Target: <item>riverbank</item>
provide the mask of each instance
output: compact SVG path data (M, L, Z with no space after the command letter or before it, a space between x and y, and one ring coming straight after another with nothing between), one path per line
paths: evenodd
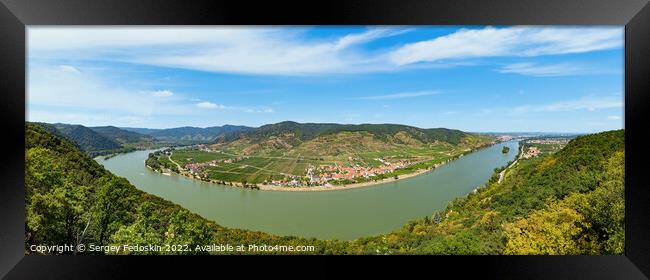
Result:
M144 162L152 151L139 151L114 157L106 161L99 157L98 162L111 172L126 179L139 189L181 205L189 210L210 220L217 221L225 227L265 232L281 235L290 235L310 238L348 240L385 233L401 227L408 222L445 208L452 199L465 196L477 186L485 183L494 174L494 169L506 165L513 160L517 150L516 142L506 144L512 148L506 157L501 152L502 144L485 148L451 161L433 172L401 180L394 180L372 186L332 191L255 191L240 187L215 184L174 174L165 176L146 167ZM175 162L182 163L175 157ZM168 161L170 167L175 166Z
M506 171L512 168L518 161L523 153L523 145L520 145L520 148L518 149L518 153L515 159L512 163L499 173L498 185L499 184L503 181Z
M343 190L360 188L373 186L388 183L395 182L406 179L421 175L428 172L434 169L422 169L412 173L400 175L397 179L393 178L386 178L381 180L364 182L344 185L317 186L305 187L288 187L268 185L258 185L259 189L265 191L287 191L292 192L299 191L303 192L314 191L328 191Z
M445 164L458 159L468 154L470 154L485 148L491 147L500 143L496 142L493 142L464 151L461 153L456 155L451 158L436 164L428 168L419 169L414 172L406 174L401 174L393 178L393 176L379 180L340 185L334 185L330 184L318 186L294 187L281 186L265 184L254 184L252 185L239 182L225 182L225 184L218 180L206 180L198 177L191 173L184 171L176 172L166 169L159 171L149 166L145 163L145 166L149 169L166 175L165 172L170 172L187 178L230 187L265 191L302 192L318 192L354 189L369 187L399 181L421 175L433 170ZM179 170L182 170L179 164L171 160L171 156L169 156L170 161L178 166Z
M152 171L168 176L169 173L200 181L217 184L223 186L244 189L252 189L264 191L274 191L297 192L324 191L330 191L351 189L368 187L393 182L395 182L424 174L435 169L436 168L427 169L421 169L411 173L399 175L396 179L393 177L380 180L342 185L329 185L321 186L299 187L273 186L275 185L257 184L254 186L245 186L239 182L229 182L225 184L221 184L221 182L216 180L205 180L198 178L191 174L186 172L179 173L168 170L157 170L145 164L146 168ZM462 156L462 155L451 160L445 161L435 166L437 168Z

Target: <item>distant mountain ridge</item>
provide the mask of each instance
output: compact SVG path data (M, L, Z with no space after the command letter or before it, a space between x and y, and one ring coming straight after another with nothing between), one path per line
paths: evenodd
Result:
M57 123L53 124L39 123L49 131L72 141L82 150L92 155L100 155L115 152L125 152L138 148L150 148L162 145L184 145L198 143L210 143L220 145L227 145L247 153L265 153L282 150L305 154L311 154L313 150L324 151L320 154L327 154L363 152L391 149L402 147L425 147L435 144L447 144L455 146L490 141L488 136L483 136L454 129L440 128L425 129L401 124L348 124L326 123L301 123L290 121L264 125L256 128L247 126L227 125L202 128L189 126L165 129L134 128L109 126L86 127L82 125L77 125Z
M117 127L111 126L100 126L96 127L88 127L92 130L119 143L125 144L128 143L134 143L144 141L154 141L154 137L136 132L121 129Z
M401 132L414 139L423 143L430 143L436 141L441 141L456 145L460 142L462 138L470 134L459 130L443 128L438 128L424 129L411 126L396 124L357 124L315 123L299 123L291 121L285 121L279 123L264 125L258 128L244 131L238 131L226 134L217 139L218 142L227 142L242 138L247 138L256 140L260 140L270 137L275 137L288 134L293 134L299 141L307 141L319 137L344 132L368 132L378 139L382 140L386 140L397 135Z
M228 133L251 130L255 128L245 126L227 125L217 126L203 128L187 126L174 128L162 129L137 128L123 127L120 129L147 135L159 140L173 141L186 140L203 142L212 141L218 137Z
M459 130L443 128L424 129L406 125L394 124L347 124L325 123L299 123L291 121L286 121L278 123L265 125L251 130L227 133L216 138L212 145L214 149L223 149L233 152L240 152L246 155L271 156L275 155L325 157L354 157L378 152L382 153L400 150L411 154L416 149L422 152L444 146L466 149L476 148L495 141L495 137L463 132Z
M82 151L89 152L119 149L122 147L119 142L116 141L99 133L92 129L81 125L77 125L57 123L53 124L43 123L35 123L43 127L49 132L64 138L68 139L78 146Z
M137 148L147 148L157 144L156 140L150 136L130 131L125 130L112 126L88 127L82 125L57 123L53 124L45 123L33 123L42 127L47 131L60 137L65 138L70 141L83 151L92 156L104 155L109 154L133 151Z

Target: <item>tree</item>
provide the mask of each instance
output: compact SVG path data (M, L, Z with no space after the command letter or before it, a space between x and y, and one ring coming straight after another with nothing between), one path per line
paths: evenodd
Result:
M51 189L47 192L42 194L38 193L33 196L30 203L27 207L27 218L26 216L27 229L31 234L29 242L33 244L46 245L53 245L70 244L75 245L83 241L92 220L91 212L90 211L89 188L84 186L74 186L69 182L64 182L63 186Z
M584 216L573 209L564 206L557 202L553 202L548 209L540 210L533 213L527 218L521 219L503 226L507 241L504 253L507 254L523 255L532 254L536 255L540 254L547 255L562 255L583 254L586 241L583 233L585 228L590 226L585 220Z
M130 193L130 189L127 182L122 179L114 177L102 177L98 184L98 188L96 192L96 199L93 214L96 221L95 233L96 231L96 242L102 245L106 244L109 238L121 225L129 222L129 216L127 211L130 207L132 200Z
M163 243L163 235L161 231L162 222L160 218L156 213L157 208L154 203L147 201L138 206L135 222L127 226L120 227L110 238L110 244L114 246L133 245L159 245ZM131 254L160 254L160 252L150 251L136 251L130 252L128 251L124 252L112 252L110 253Z

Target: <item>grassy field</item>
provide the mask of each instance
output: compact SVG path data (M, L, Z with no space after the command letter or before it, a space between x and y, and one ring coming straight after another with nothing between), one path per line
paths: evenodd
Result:
M188 164L200 164L201 177L216 181L258 184L273 180L288 179L307 180L307 172L310 167L334 166L345 167L378 167L384 165L383 160L393 163L406 162L411 166L380 176L367 178L355 178L355 180L366 180L397 176L414 172L419 169L428 169L437 164L457 156L479 145L487 143L490 139L480 136L472 136L464 138L462 143L455 145L445 142L423 143L406 135L396 134L393 138L379 139L366 132L343 132L332 135L325 135L305 142L289 137L270 137L260 141L254 141L244 138L223 144L212 144L209 150L194 148L177 149L173 151L170 159L184 167ZM169 160L162 156L163 165L167 165Z
M189 163L204 163L215 160L223 160L232 159L233 163L218 163L214 166L204 165L203 169L208 175L208 179L227 182L244 182L257 184L272 180L277 180L286 177L297 176L301 177L306 175L309 167L317 167L323 165L333 165L350 166L357 165L369 167L376 167L382 164L377 158L381 158L389 160L407 160L418 163L406 168L384 175L389 177L411 173L419 169L427 168L437 163L445 161L463 152L459 149L454 149L450 146L434 146L430 148L407 148L384 151L367 152L356 155L324 156L308 155L284 154L280 152L263 156L243 156L228 152L209 152L196 149L180 149L173 152L171 159L183 166ZM163 156L161 160L167 163L168 159Z
M201 151L196 149L178 149L173 152L172 159L179 164L184 165L190 163L195 163L206 162L214 160L223 159L233 158L233 156L226 154L210 152Z

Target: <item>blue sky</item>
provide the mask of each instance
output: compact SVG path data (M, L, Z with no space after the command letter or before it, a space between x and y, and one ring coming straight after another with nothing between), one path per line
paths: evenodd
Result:
M623 33L623 27L611 26L589 27L531 27L523 26L407 27L359 26L343 27L48 27L29 26L28 31L28 59L27 121L75 123L90 126L106 125L157 128L192 126L204 127L227 124L256 126L288 120L303 122L370 123L398 123L426 128L443 127L472 131L497 131L594 132L623 128Z

